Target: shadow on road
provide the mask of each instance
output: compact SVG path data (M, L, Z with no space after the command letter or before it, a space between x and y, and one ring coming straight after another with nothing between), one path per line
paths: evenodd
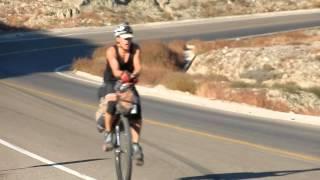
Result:
M68 64L72 64L75 59L82 57L89 57L97 46L101 46L80 38L80 36L69 36L71 35L58 36L57 33L53 35L53 33L50 34L44 31L36 31L31 29L14 27L0 22L0 79L24 76L36 73L54 72L57 67ZM105 42L103 41L109 37L99 37L99 42Z
M313 168L313 169L293 170L276 171L264 172L248 172L232 173L214 174L210 174L202 176L186 177L178 179L180 180L214 180L239 179L253 179L271 177L284 176L299 173L301 173L313 171L320 171L320 168Z
M2 32L3 33L7 33L21 31L27 32L32 30L27 28L21 27L16 27L5 24L4 23L0 21L0 36Z
M69 161L56 163L50 164L44 164L31 166L20 168L8 169L4 170L0 170L0 172L4 172L13 171L21 170L33 168L44 167L48 167L60 165L75 164L81 163L85 163L95 161L100 161L109 159L113 159L111 158L92 158L94 159L89 159L73 161Z
M210 174L202 176L186 177L178 179L180 180L213 180L232 179L253 179L270 177L283 176L285 176L293 174L308 172L313 171L320 171L320 168L315 168L313 169L292 170L279 171L259 172L246 172L234 173L214 174Z

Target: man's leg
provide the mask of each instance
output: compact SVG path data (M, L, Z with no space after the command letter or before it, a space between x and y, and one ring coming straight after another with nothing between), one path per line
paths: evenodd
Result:
M102 147L103 151L109 151L113 149L112 140L112 135L111 130L112 132L112 115L110 113L106 112L104 116L105 124L104 138L104 142Z
M134 95L136 104L137 102L138 107L137 108L138 112L133 119L134 119L131 123L131 127L133 147L133 157L136 161L136 165L142 166L144 163L144 157L143 150L139 142L140 142L141 131L142 127L142 118L141 105L139 93L137 91L135 87L133 91Z
M137 121L131 124L131 128L132 140L133 143L139 143L141 129L142 125L142 121L141 120L137 120Z
M104 115L105 127L105 131L110 132L111 132L112 128L112 123L113 123L112 119L112 115L108 112L107 111Z
M139 119L132 123L131 124L131 130L133 146L133 157L136 161L136 165L142 166L144 163L144 156L142 148L140 144L139 143L141 130L142 126L142 122L141 119Z
M103 151L109 151L113 149L112 138L112 115L110 113L106 112L104 116L105 124L104 138L104 142L102 147Z
M109 101L114 101L114 98L112 93L111 95L107 95L104 97L100 98L100 102L99 107L96 113L97 128L99 132L103 132L106 131L110 132L112 129L112 113L114 110L109 106L114 106L112 102Z
M107 110L105 114L104 113L105 129L104 137L105 137L103 146L103 150L105 151L109 151L113 149L112 138L112 130L113 120L113 116L115 109L115 102L113 101L109 101L108 104Z

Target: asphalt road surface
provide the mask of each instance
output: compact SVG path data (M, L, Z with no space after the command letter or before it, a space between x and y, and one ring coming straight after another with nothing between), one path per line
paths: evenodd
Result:
M97 104L96 92L97 86L59 76L53 71L58 67L72 63L74 58L90 55L93 49L103 44L112 42L112 35L108 28L84 29L55 33L36 33L0 39L0 179L39 179L43 180L70 179L116 179L114 165L113 154L101 152L102 136L96 131L94 117ZM259 119L198 107L170 102L155 98L142 97L144 124L141 143L145 154L145 166L133 168L133 180L152 180L177 179L188 180L223 179L320 179L320 128L268 119ZM237 18L222 20L203 20L178 23L143 25L135 27L137 41L160 38L164 40L177 39L200 39L209 40L261 34L300 28L320 26L320 12L313 12L297 15L284 15L275 17Z

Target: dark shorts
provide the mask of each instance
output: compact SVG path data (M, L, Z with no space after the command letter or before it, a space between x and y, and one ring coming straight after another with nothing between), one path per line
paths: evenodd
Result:
M116 83L116 82L111 81L111 82L104 83L100 88L99 86L98 92L98 96L99 100L106 95L110 93L115 93L114 87Z
M114 87L116 83L117 82L106 82L108 83L104 83L98 90L98 97L100 101L102 97L103 99L107 94L114 93L115 93ZM133 115L129 115L129 119L132 120L142 120L141 105L140 97L135 87L134 86L133 91L134 93L137 98L138 102L138 113ZM107 110L106 110L109 114L114 115L115 115L116 111L116 102L112 101L108 102Z

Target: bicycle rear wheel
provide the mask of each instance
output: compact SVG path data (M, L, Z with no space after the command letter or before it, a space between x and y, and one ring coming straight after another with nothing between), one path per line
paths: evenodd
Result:
M127 118L123 116L121 116L118 123L118 129L117 146L115 150L115 161L116 169L118 180L129 180L131 179L132 167L132 143L130 126Z

